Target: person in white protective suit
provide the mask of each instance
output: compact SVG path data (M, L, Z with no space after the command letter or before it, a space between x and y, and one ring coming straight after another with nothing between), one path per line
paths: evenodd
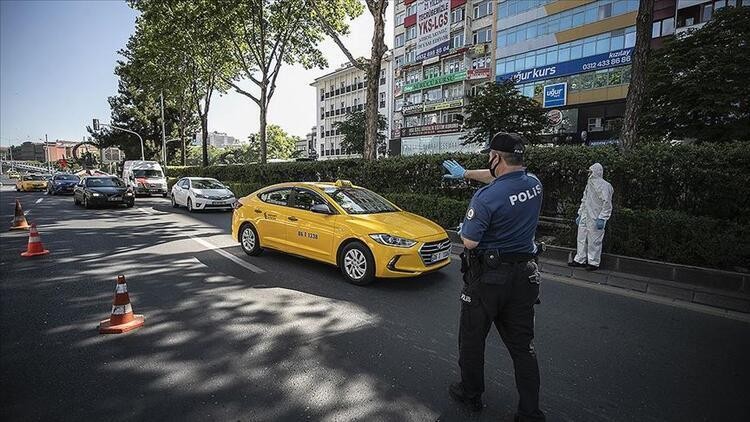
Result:
M606 222L610 218L612 211L612 201L613 189L610 183L603 179L603 168L601 164L595 163L588 169L589 177L583 195L576 222L578 226L577 243L577 252L573 260L569 265L575 267L584 267L588 270L593 271L599 268Z

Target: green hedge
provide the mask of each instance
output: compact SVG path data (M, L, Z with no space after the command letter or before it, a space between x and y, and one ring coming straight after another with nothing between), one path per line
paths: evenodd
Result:
M528 169L539 176L545 186L544 215L571 217L577 209L587 176L586 170L596 160L605 166L605 178L613 184L615 192L614 202L617 208L645 209L667 209L695 215L746 221L750 221L750 155L750 142L739 142L730 144L679 145L651 144L623 153L612 147L598 148L571 146L550 148L534 147L529 149L527 157ZM261 185L290 181L327 181L344 178L383 194L393 193L433 194L460 200L469 199L479 184L445 181L441 177L444 171L440 163L447 158L456 158L468 168L486 167L486 156L452 154L396 157L367 162L358 159L325 161L201 167L170 167L167 172L172 177L205 176L227 181L239 181Z

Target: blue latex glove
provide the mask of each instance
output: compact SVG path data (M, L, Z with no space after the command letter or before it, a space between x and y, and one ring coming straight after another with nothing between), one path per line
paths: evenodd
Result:
M575 221L577 226L581 226L580 225L581 218L580 215L577 215L576 219Z
M605 220L600 218L596 220L596 229L599 230L603 230L605 226Z
M463 222L459 224L457 232L457 233L460 237L462 233L462 230Z
M445 169L450 173L443 175L443 178L448 179L463 179L466 171L459 163L454 160L445 160L442 164Z

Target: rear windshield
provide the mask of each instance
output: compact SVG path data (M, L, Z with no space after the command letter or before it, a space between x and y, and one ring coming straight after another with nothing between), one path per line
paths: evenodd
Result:
M133 175L138 178L160 178L164 177L162 172L161 170L145 169L136 169L134 170L133 171Z
M369 214L391 212L395 212L399 210L393 206L383 198L373 192L363 188L346 188L340 189L333 187L323 189L327 194L349 214Z
M86 180L86 187L125 187L125 184L120 180L116 178L90 178Z
M28 175L23 177L23 180L34 181L41 181L46 180L44 176L38 175Z
M208 179L194 179L191 181L193 189L225 189L225 186L216 180Z
M79 177L75 175L69 174L64 174L60 175L56 175L54 176L54 180L65 180L78 181L79 179Z

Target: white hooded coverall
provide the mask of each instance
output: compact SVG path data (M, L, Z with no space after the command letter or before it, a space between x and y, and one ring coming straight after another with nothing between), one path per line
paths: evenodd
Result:
M603 168L601 164L595 163L588 169L592 171L585 188L578 213L580 220L577 237L577 251L574 260L581 264L587 263L594 266L599 266L602 249L602 243L604 235L604 229L596 230L596 219L602 219L606 221L610 218L612 210L612 201L613 189L610 183L603 179Z

